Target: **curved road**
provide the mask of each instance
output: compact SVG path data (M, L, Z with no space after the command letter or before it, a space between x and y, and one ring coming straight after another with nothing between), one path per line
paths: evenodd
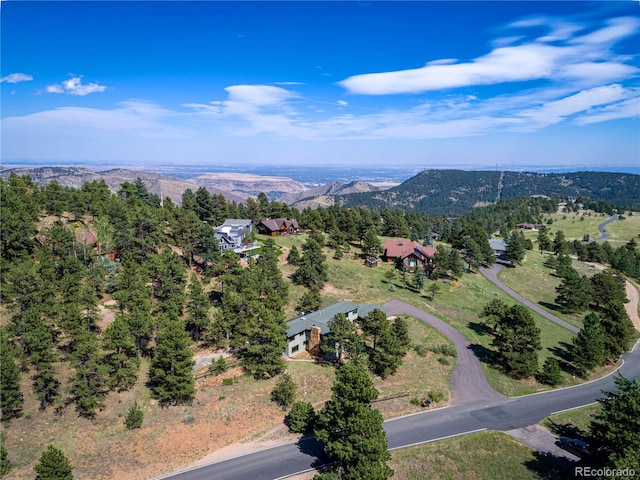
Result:
M598 229L600 233L600 237L591 240L588 242L601 242L606 240L609 238L609 234L606 230L606 226L619 218L619 214L615 214L607 220L599 225Z
M579 332L578 328L554 316L545 310L520 295L502 283L497 277L498 272L502 269L502 265L496 263L490 268L481 267L480 271L484 276L510 296L520 302L549 320L575 333Z

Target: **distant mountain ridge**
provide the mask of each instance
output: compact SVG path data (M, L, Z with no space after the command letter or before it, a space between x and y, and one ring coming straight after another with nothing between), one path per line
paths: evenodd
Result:
M377 192L356 193L348 195L336 195L335 202L341 205L353 207L360 206L371 208L399 208L425 212L432 215L459 215L472 210L476 207L519 196L541 195L579 198L583 197L625 206L640 207L640 175L624 173L592 172L548 173L450 170L426 170L395 187Z

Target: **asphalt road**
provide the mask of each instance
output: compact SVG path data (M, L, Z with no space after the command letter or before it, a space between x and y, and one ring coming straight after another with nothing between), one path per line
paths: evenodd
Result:
M619 218L619 215L615 214L607 220L599 225L598 229L600 233L600 237L590 240L590 242L601 242L606 240L609 238L609 234L606 230L606 226Z
M534 424L553 413L590 404L602 397L601 390L613 390L615 374L591 382L573 387L514 398L503 398L465 403L390 420L384 423L390 450L476 431L487 430L505 431ZM315 468L324 463L320 447L312 437L295 443L287 444L175 474L166 478L178 480L274 480ZM623 356L624 363L618 371L628 378L640 378L640 348L637 343L633 351Z

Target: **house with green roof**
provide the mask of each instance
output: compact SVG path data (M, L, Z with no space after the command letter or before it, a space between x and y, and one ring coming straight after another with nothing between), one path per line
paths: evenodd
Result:
M354 302L339 302L313 312L307 313L303 313L298 317L287 321L288 326L287 333L287 344L286 355L290 357L302 351L309 351L314 354L319 354L319 347L322 340L322 336L328 334L330 330L328 322L334 319L336 315L341 313L345 315L347 319L353 322L359 318L364 318L373 310L380 307L373 304L358 304Z

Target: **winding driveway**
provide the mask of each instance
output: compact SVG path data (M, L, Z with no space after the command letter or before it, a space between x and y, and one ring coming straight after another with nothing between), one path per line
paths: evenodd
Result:
M394 315L402 313L412 316L428 324L447 337L452 341L457 351L457 364L450 377L450 382L454 405L484 400L496 400L508 398L490 388L479 360L472 350L470 342L458 331L450 325L437 317L400 300L392 300L381 307L390 315Z
M578 328L556 317L540 307L515 292L500 281L497 276L503 266L497 263L490 268L481 267L480 272L488 279L507 294L532 310L553 322L575 333L579 332Z
M599 225L598 229L600 233L600 237L591 240L588 242L601 242L606 240L609 238L609 234L606 230L606 226L619 218L619 214L615 214L607 220Z

